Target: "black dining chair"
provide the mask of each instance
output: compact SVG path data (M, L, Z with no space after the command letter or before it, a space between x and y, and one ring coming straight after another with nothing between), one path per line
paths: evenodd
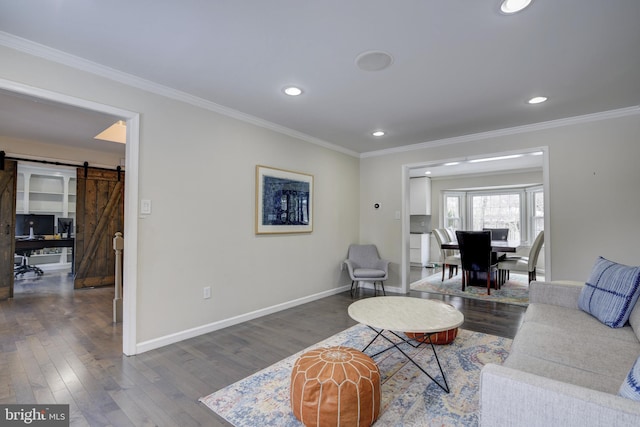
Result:
M509 228L483 228L483 231L491 231L491 241L503 241L505 242L508 241ZM492 255L492 263L496 263L505 259L507 254L500 254L493 252Z
M483 228L483 231L491 231L491 240L494 240L507 241L508 239L509 228Z
M492 261L491 231L456 231L456 234L460 252L463 278L462 283L462 291L465 291L465 285L470 285L472 279L477 278L478 273L485 273L487 281L487 291L489 296L493 277L495 280L495 289L499 289L497 263Z

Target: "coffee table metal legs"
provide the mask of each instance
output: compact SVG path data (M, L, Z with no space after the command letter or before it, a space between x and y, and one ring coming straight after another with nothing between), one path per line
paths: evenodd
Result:
M378 330L370 326L369 326L377 335L364 348L361 352L365 352L379 337L385 338L392 345L370 356L372 358L373 358L393 348L395 348L407 358L411 362L434 382L438 386L447 393L451 393L443 370L434 346L430 339L431 334L425 334L427 341L422 343L413 339L408 339L392 331L387 331L399 339L399 342L395 341L384 335L385 329ZM410 356L398 346L401 344L407 344L417 349L422 344L429 344L431 347L443 379L444 385L433 377Z

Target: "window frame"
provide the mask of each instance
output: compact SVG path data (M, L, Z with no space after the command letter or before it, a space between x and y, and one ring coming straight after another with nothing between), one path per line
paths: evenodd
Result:
M466 192L456 191L444 191L443 194L443 201L441 205L441 215L443 227L448 228L447 219L447 197L455 198L459 198L459 215L457 218L460 223L460 229L466 229L465 213L466 211Z
M520 198L520 244L527 245L532 244L535 237L535 218L535 193L542 193L544 202L544 185L536 185L534 186L529 186L475 190L462 191L456 190L446 190L442 192L441 217L441 223L443 227L447 227L446 208L446 202L448 197L458 197L460 200L461 229L469 229L473 223L473 211L472 197L480 195L495 195L518 194Z
M540 186L528 187L525 189L527 196L527 213L526 218L528 223L527 225L528 237L527 244L532 245L537 235L535 227L536 219L541 218L543 223L543 231L544 229L544 189L542 185L538 185ZM536 194L542 194L543 210L542 209L543 215L540 217L536 216L535 202L535 198Z

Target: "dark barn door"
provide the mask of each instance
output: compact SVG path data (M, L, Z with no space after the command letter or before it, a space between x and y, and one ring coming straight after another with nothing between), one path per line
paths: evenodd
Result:
M116 232L123 232L124 216L124 172L93 169L77 168L77 185L76 218L77 223L75 247L75 274L74 287L79 288L110 285L115 285L115 254L113 248L113 239Z
M13 292L14 278L13 271L14 267L15 233L16 191L17 162L3 159L4 168L0 168L0 300L4 300L13 297Z

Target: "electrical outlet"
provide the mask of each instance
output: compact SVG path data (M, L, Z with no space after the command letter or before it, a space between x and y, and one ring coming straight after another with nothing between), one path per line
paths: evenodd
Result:
M211 298L211 287L209 286L203 288L203 297L204 299L208 299Z

